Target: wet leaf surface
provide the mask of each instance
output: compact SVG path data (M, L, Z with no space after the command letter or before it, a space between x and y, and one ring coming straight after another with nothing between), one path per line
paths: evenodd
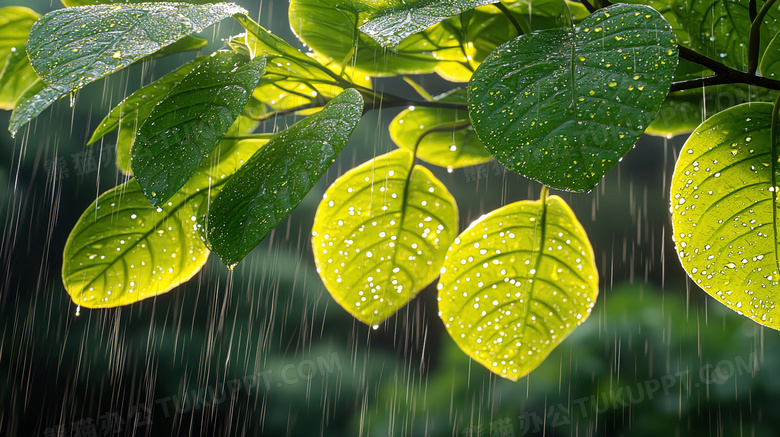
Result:
M152 54L190 34L196 33L217 22L236 14L246 12L243 8L231 3L212 4L199 6L182 3L157 3L85 6L58 10L48 13L35 23L30 31L28 51L33 68L47 84L72 91L123 68L148 55Z
M447 249L458 232L458 212L455 200L444 185L425 167L415 166L412 152L405 150L396 150L367 162L351 170L336 180L326 192L317 210L312 229L312 245L318 272L330 294L341 306L360 321L371 326L381 323L401 308L437 277Z
M669 25L658 12L648 7L629 5L616 5L597 11L573 30L561 29L547 30L521 36L499 47L477 70L469 84L469 113L477 135L497 159L511 170L555 188L570 191L586 191L594 187L602 177L634 144L656 115L668 92L677 63L677 50L674 36Z
M584 230L567 204L558 196L550 196L542 206L541 201L520 201L498 209L479 219L457 237L447 253L438 287L440 316L452 338L466 354L496 374L514 381L524 376L541 364L551 351L588 318L598 296L598 275L592 247Z
M777 290L780 283L780 269L778 265L778 205L777 201L778 147L772 140L772 103L754 103L736 106L711 117L695 130L683 147L672 178L671 191L671 212L674 238L680 260L691 279L717 301L760 324L775 329L780 328L780 310Z
M360 31L370 36L384 47L393 47L409 36L415 33L420 32L437 23L447 18L477 7L497 2L497 0L417 0L398 3L386 9L382 9L373 15L371 19L360 27Z
M216 53L198 65L188 74L155 106L146 122L139 128L131 158L131 168L149 201L155 205L164 202L183 186L189 178L216 146L242 111L249 100L262 75L266 59L262 57L250 61L242 55L225 51Z
M294 209L332 163L343 148L362 115L363 99L357 90L349 89L328 103L323 110L297 123L279 134L253 156L231 179L212 204L207 215L205 229L206 237L211 249L220 256L224 264L233 267Z

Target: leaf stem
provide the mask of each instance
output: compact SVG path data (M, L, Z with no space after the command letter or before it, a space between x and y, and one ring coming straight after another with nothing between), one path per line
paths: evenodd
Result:
M419 84L407 75L402 75L402 79L414 89L421 97L427 101L432 101L434 100L433 96L429 93Z
M519 35L523 35L524 32L521 26L509 9L503 4L503 3L500 2L492 4L497 8L505 15L514 27Z
M546 201L548 196L549 190L548 186L544 185L542 185L542 188L540 194L540 202L542 202L542 204L546 204Z
M761 87L776 90L780 90L780 81L744 72L734 69L683 46L678 46L679 50L680 58L696 63L712 70L715 74L711 76L672 83L671 91L680 91L690 89L701 88L706 86L726 84L735 84L739 83Z
M761 24L774 3L775 3L775 0L767 0L757 14L751 23L748 47L748 74L755 75L758 67L760 43L760 34Z
M755 0L749 0L749 17L751 21L751 22L755 21L757 14L757 1Z

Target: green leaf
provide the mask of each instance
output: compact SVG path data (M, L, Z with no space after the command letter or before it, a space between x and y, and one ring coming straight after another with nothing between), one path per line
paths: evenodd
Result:
M183 186L192 174L220 141L246 105L259 81L265 64L265 58L257 58L248 62L244 56L233 52L222 51L216 53L198 65L160 101L144 124L139 129L133 150L131 168L150 202L155 205L164 202Z
M745 71L748 66L748 44L751 25L749 10L750 0L692 0L685 2L679 2L684 8L683 25L690 34L692 44L692 48L711 58L716 59L728 66ZM780 22L780 9L773 6L765 17L760 28L760 53L764 52L769 42L778 31L778 22ZM764 2L759 2L759 6Z
M28 35L31 28L40 15L31 9L19 6L0 7L0 58L4 58L10 53L13 48L19 48L27 44Z
M659 13L647 6L615 5L595 12L573 30L561 29L547 30L521 36L499 47L477 70L469 84L469 113L477 135L495 157L509 169L558 189L573 191L585 191L593 188L607 171L630 149L655 117L668 92L677 62L677 48L671 28Z
M15 107L16 102L28 87L32 85L39 78L30 65L26 54L27 36L33 23L38 19L39 14L29 8L17 6L0 8L0 109L11 110Z
M371 326L381 323L401 308L438 276L447 248L458 233L458 215L455 200L444 185L426 168L414 165L414 155L406 150L395 150L354 168L336 180L326 192L317 210L312 229L312 245L318 272L334 300L360 321Z
M142 58L136 62L141 62L149 60L159 59L171 55L191 51L197 51L205 47L209 42L205 39L188 35L175 42L149 55Z
M544 201L520 201L494 211L476 221L458 237L448 251L439 282L439 311L447 330L461 349L472 358L496 374L514 381L532 371L578 326L588 318L598 296L598 275L592 248L584 230L566 203L557 196L551 196Z
M671 207L673 234L681 264L695 283L719 302L762 325L780 330L780 308L776 305L780 283L780 269L778 263L777 175L778 145L772 142L772 103L753 103L736 106L713 116L700 125L684 145L676 165L671 185Z
M672 27L677 39L678 44L685 46L691 46L691 38L687 29L687 25L689 22L689 14L686 8L686 2L678 0L625 0L620 3L625 3L650 6L657 11L662 14ZM699 29L693 29L699 33Z
M371 37L384 47L398 45L402 40L415 33L420 32L445 19L476 7L498 2L498 0L413 0L405 2L389 2L390 6L382 9L369 20L360 27L360 31Z
M345 0L335 7L332 0L290 0L289 19L292 29L301 40L315 51L326 63L333 62L341 66L350 66L362 73L372 76L382 76L395 73L400 74L432 73L438 62L431 52L433 48L431 42L423 36L409 38L401 43L392 54L370 37L358 31L358 27L370 18L370 12L376 12L376 8L370 0Z
M68 238L63 256L63 281L66 289L76 304L91 308L102 308L129 304L167 292L192 277L205 263L209 252L201 241L195 219L211 194L212 198L226 182L228 177L266 141L262 140L222 141L219 155L202 166L183 190L174 195L166 204L156 207L149 204L137 182L133 179L103 194L84 212Z
M0 61L0 109L5 110L10 110L14 109L16 103L24 92L34 83L40 79L32 68L27 57L26 50L26 44L19 47L15 48L8 53L4 60Z
M236 18L247 30L247 34L231 40L231 45L242 44L252 56L266 56L267 62L263 77L253 94L256 99L265 103L274 110L290 110L294 108L310 108L324 105L328 99L332 99L342 92L352 83L368 88L372 87L369 80L331 70L268 31L246 16L241 15Z
M475 135L466 110L419 107L403 111L391 121L389 131L392 139L398 146L411 151L416 150L416 156L425 161L438 166L449 168L457 168L489 162L493 158ZM437 97L436 100L445 102L466 103L466 93L464 89Z
M226 265L233 267L294 209L332 163L345 145L362 114L363 100L359 92L350 88L328 103L322 111L299 122L276 136L253 156L232 178L215 200L208 212L205 231L211 250L218 254Z
M108 4L135 4L148 2L148 0L61 0L64 6L69 7L93 5ZM177 3L206 4L213 3L213 0L178 0Z
M163 207L153 210L135 179L102 194L84 213L70 235L63 256L64 261L63 278L67 290L76 304L91 308L111 307L128 304L166 292L189 279L203 267L209 252L201 241L194 221L201 204L207 197L207 191L193 194L178 193Z
M780 78L780 32L778 32L768 43L760 62L759 67L759 71L762 76L776 79Z
M165 98L172 89L198 65L207 57L200 57L171 72L159 79L137 90L113 108L96 129L87 144L92 144L104 136L118 129L119 131L116 144L117 166L125 173L131 173L130 162L130 152L135 141L137 131L146 121L157 104Z
M142 3L136 4L86 6L57 10L45 15L34 24L30 32L28 51L33 68L48 85L72 91L123 68L148 55L152 54L189 34L196 33L213 24L234 14L247 12L242 8L232 3L223 3L200 6L181 3Z
M48 86L42 81L38 80L28 87L18 99L9 121L9 130L12 135L16 134L20 128L39 115L40 113L62 97L68 93L61 89Z

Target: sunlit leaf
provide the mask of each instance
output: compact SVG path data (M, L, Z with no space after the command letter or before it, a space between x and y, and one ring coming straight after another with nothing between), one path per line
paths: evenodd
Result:
M21 47L27 44L28 36L31 28L40 15L31 9L20 6L9 6L0 8L0 58L5 58L12 49Z
M458 215L455 200L444 185L423 166L414 166L413 154L406 150L397 150L367 162L351 170L336 180L326 192L317 210L312 229L312 245L319 274L334 300L360 321L372 326L382 322L397 311L437 277L447 249L457 234Z
M32 25L40 15L28 8L19 6L11 6L0 8L0 109L7 110L12 110L20 96L39 78L30 65L26 54L27 36Z
M455 168L479 164L490 161L492 157L474 133L466 110L440 108L416 107L412 109L406 109L393 119L390 125L389 130L392 139L400 147L412 151L416 150L416 156L425 161L442 167ZM466 104L466 94L465 89L437 97L438 101Z
M498 209L479 219L458 237L448 251L439 282L439 311L446 328L459 347L473 359L500 376L514 380L526 375L542 363L549 353L589 316L598 294L598 277L592 248L584 230L566 203L557 196L550 196L543 206L540 201L520 201Z
M359 32L358 27L370 18L370 12L376 12L377 8L369 0L347 0L339 3L339 7L334 7L332 0L291 0L289 8L289 20L292 28L298 37L327 62L333 62L342 66L350 66L363 73L373 76L381 76L394 73L411 74L432 72L438 62L432 54L432 44L423 36L409 38L398 45L394 53L387 50L367 35Z
M26 45L23 45L18 48L11 50L4 59L0 59L0 109L7 110L11 110L15 108L16 103L25 91L36 82L40 80L30 64L26 52Z
M314 58L303 53L280 38L270 33L248 17L240 15L236 18L247 30L247 34L230 42L243 44L252 56L266 56L267 60L264 74L253 94L256 99L267 104L271 109L284 111L296 108L306 108L324 106L327 100L335 97L352 83L368 88L372 87L369 79L349 75L345 72L334 71L321 64Z
M595 12L573 30L555 29L524 35L501 46L480 66L469 84L469 113L477 135L496 158L509 169L555 188L573 191L585 191L594 187L602 177L634 144L654 118L669 91L678 56L674 36L668 24L659 13L647 6L615 5Z
M212 250L217 253L226 265L233 267L294 209L332 163L345 145L362 114L364 101L358 91L349 89L330 101L322 111L299 122L277 135L245 164L233 177L217 197L209 210L205 227L207 240Z
M133 149L131 165L134 174L150 202L155 205L164 202L184 185L187 180L219 142L241 112L259 81L265 64L265 58L261 57L250 61L242 55L232 52L218 52L199 64L167 94L153 110L144 124L140 127Z
M68 238L63 256L63 279L66 289L76 304L91 308L111 307L128 304L164 293L185 282L202 268L209 253L199 237L197 218L209 195L214 196L239 166L264 144L267 140L245 140L241 141L225 141L221 144L219 158L213 158L198 170L185 188L159 207L150 205L137 182L133 179L103 194L84 212Z
M671 185L671 207L673 235L683 267L694 282L719 302L763 325L776 329L780 329L780 309L777 305L780 276L778 265L778 205L777 201L778 147L772 140L772 103L753 103L736 106L713 116L699 126L684 145L676 165Z
M408 36L421 31L447 18L477 7L496 2L499 0L413 0L404 2L390 3L390 7L384 8L372 16L370 20L361 26L360 30L374 39L383 46L395 46Z
M200 6L181 3L141 3L137 4L87 6L57 10L45 15L33 25L29 37L28 53L34 69L47 84L72 91L125 67L145 56L152 54L189 34L196 33L217 22L238 13L246 12L243 8L231 3L212 4Z

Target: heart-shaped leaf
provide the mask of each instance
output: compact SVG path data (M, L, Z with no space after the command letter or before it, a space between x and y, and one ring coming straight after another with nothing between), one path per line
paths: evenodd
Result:
M317 210L312 229L312 245L318 272L331 296L352 315L362 322L372 326L382 322L397 311L437 277L447 249L457 234L458 215L455 200L443 184L424 167L414 165L413 153L402 149L378 157L351 170L336 180L326 192Z
M598 11L587 18L576 29L552 29L521 36L499 47L476 71L469 84L469 112L477 135L497 159L509 169L558 189L574 191L585 191L593 188L601 178L634 144L654 118L668 93L677 62L677 49L674 36L669 25L658 12L648 7L631 5L615 5Z
M72 92L87 84L128 66L143 57L152 54L189 34L196 33L215 23L238 13L246 13L244 9L232 3L222 3L199 6L183 3L157 3L84 6L56 10L45 15L34 24L30 32L28 51L33 68L47 84Z
M598 277L592 248L584 230L566 203L556 195L543 201L520 201L494 211L475 222L457 238L448 251L439 282L439 311L446 328L459 347L473 359L500 376L515 380L529 373L541 363L553 349L589 316L598 294Z
M395 46L407 37L415 33L420 32L437 23L447 18L477 7L497 2L499 0L414 0L395 4L374 14L371 19L360 27L361 31L373 38L384 47Z
M242 259L297 206L335 159L345 145L362 115L364 102L359 92L354 89L348 89L332 100L319 112L297 123L276 136L262 148L234 175L216 198L208 211L205 232L210 249L218 254L226 265L233 267Z
M695 283L719 302L763 325L780 330L780 281L778 225L778 158L780 147L772 134L772 103L753 103L736 106L713 116L699 126L684 145L676 165L671 185L671 207L673 234L679 257L685 270Z
M261 57L250 61L244 56L234 52L222 51L214 54L196 67L161 100L138 131L131 159L132 170L150 202L155 205L165 201L180 189L222 138L246 105L259 81L265 65L265 58Z

